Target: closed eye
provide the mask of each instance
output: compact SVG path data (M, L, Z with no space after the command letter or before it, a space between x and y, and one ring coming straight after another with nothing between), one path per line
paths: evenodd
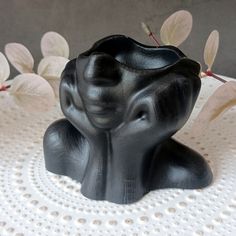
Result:
M147 112L145 111L141 111L143 110L139 111L134 117L133 120L146 120L147 118Z
M131 120L133 121L142 120L147 120L148 115L146 111L142 110L140 111L139 111L135 114Z

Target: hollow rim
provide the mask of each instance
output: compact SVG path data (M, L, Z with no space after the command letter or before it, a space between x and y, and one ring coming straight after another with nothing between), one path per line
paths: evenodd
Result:
M183 69L188 67L188 71L192 71L194 73L198 75L200 71L200 64L197 62L193 60L188 58L180 49L174 46L170 45L159 46L159 47L148 45L143 44L127 36L123 35L112 35L101 39L94 43L94 45L88 50L82 53L78 56L78 59L89 58L87 57L94 56L105 56L107 57L119 66L124 68L127 70L132 71L138 73L147 73L151 72L160 73L164 71L168 70L174 67L178 67L180 64ZM166 65L162 67L154 68L135 68L119 61L112 56L105 52L100 52L96 50L101 46L116 40L123 40L134 45L134 47L141 48L139 49L150 51L155 51L159 52L168 51L175 54L178 58L176 61L170 64Z

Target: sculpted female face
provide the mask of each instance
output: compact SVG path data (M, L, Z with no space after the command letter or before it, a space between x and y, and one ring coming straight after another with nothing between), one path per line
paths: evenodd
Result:
M93 55L86 58L82 59L77 63L78 89L82 99L84 107L88 117L95 127L103 129L110 129L116 127L122 120L124 112L125 106L125 98L123 90L122 77L122 72L118 66L108 57L105 55Z
M178 49L170 47L162 47L158 48L145 46L123 36L112 36L94 45L92 49L80 55L77 59L75 73L77 90L81 98L83 104L83 108L94 127L106 130L113 129L117 127L121 124L131 119L146 119L150 122L159 124L160 127L170 122L179 123L176 121L184 116L186 121L191 111L200 87L200 82L187 78L183 74L178 74L178 70L183 70L183 65L186 64L186 68L195 66L194 73L199 71L199 66L189 62L189 59L184 60L184 56ZM194 99L191 98L192 86L197 86L196 94L194 94ZM172 121L170 119L171 115Z

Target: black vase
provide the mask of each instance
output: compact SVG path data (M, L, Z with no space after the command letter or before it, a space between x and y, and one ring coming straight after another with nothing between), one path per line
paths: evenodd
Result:
M150 191L163 188L195 189L204 187L210 184L212 180L212 173L207 163L201 155L171 138L188 120L200 90L201 82L199 77L200 65L196 62L187 58L178 48L171 46L152 47L141 44L128 37L120 35L113 35L105 38L95 43L92 48L69 62L63 72L60 87L60 100L62 110L66 118L55 122L47 129L44 138L44 150L46 169L51 172L71 177L81 183L81 191L83 195L91 199L104 200L120 204L133 203Z

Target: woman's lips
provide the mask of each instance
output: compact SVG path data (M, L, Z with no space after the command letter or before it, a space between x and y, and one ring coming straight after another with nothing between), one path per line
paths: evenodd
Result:
M84 105L86 109L87 112L92 115L99 116L111 116L118 111L118 104L110 102L102 102L94 101L89 99L85 99L84 101Z
M86 105L86 108L87 112L93 115L100 116L104 116L111 115L117 112L117 109L114 107L110 107L95 105Z

